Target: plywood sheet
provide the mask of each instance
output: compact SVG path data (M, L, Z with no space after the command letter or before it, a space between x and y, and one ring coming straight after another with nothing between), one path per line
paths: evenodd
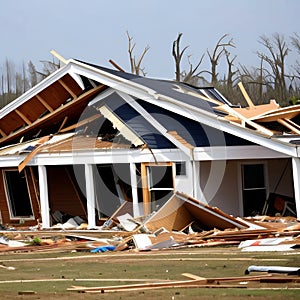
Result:
M163 227L170 231L174 230L178 231L182 230L193 222L203 226L206 229L211 229L215 228L224 230L230 228L248 228L247 224L235 218L216 208L211 207L193 198L182 193L177 192L169 199L167 203L148 220L144 224L149 231L154 231L162 227Z
M192 217L186 209L184 205L184 201L180 200L174 195L169 199L167 203L166 203L149 219L144 224L148 230L153 231L157 230L163 227L169 231L176 230L174 231L179 231L189 225L193 221Z

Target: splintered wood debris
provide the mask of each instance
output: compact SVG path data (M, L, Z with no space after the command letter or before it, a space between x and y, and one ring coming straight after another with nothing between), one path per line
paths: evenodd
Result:
M292 251L300 246L300 224L295 217L275 217L261 216L242 218L236 218L223 212L219 208L212 207L184 194L177 192L156 212L144 217L134 218L128 212L128 205L124 205L117 210L115 214L100 227L88 231L84 220L79 217L70 218L65 224L57 224L47 230L39 229L38 226L31 228L2 228L0 240L0 252L14 251L19 252L44 251L86 251L95 252L118 251L154 251L168 249L230 245L236 245L243 251Z

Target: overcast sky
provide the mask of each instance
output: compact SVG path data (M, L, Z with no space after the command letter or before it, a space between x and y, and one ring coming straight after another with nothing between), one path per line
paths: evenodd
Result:
M195 0L126 0L25 0L0 0L0 34L1 40L0 67L7 58L18 64L32 60L39 70L42 66L39 61L44 60L52 60L51 49L55 50L65 58L74 58L113 68L108 59L114 60L125 70L130 71L127 49L128 45L126 30L133 37L136 44L135 55L139 56L147 45L151 46L143 62L148 77L174 79L174 61L171 53L173 41L177 38L178 33L182 33L182 46L189 46L187 54L191 55L191 60L195 64L207 49L212 50L220 37L226 33L234 40L236 47L231 53L238 56L234 62L249 66L259 65L256 53L261 47L258 41L260 36L265 35L271 38L274 33L284 35L287 39L296 32L300 35L300 0L211 0L207 1ZM202 66L208 65L207 55ZM291 64L297 58L291 54Z

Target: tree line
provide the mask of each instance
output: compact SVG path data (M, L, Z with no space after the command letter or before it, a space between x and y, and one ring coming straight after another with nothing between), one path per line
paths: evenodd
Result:
M191 56L186 53L189 46L182 46L182 32L173 41L171 54L174 60L174 81L186 83L195 86L214 86L234 104L238 104L243 98L237 84L241 81L255 104L267 103L270 99L274 99L282 106L292 105L300 103L300 63L297 59L292 65L288 65L287 60L289 55L293 50L300 56L300 36L296 33L288 38L275 32L271 37L260 36L258 41L262 46L262 50L256 52L259 62L258 66L247 67L240 63L236 63L237 56L232 54L232 50L236 47L233 39L229 34L225 34L219 38L213 49L204 51L195 65L191 61ZM26 65L23 61L22 66L17 66L7 58L0 70L0 107L4 106L31 88L60 67L60 61L54 57L52 61L42 61L42 71L37 70L36 66L30 60ZM146 46L139 57L135 53L135 43L132 36L127 32L129 61L131 73L142 76L147 76L143 61L151 47ZM219 73L220 62L227 67L224 74ZM209 68L203 68L203 62L206 57L209 61ZM116 64L110 60L114 67L124 70ZM187 65L183 62L187 61Z

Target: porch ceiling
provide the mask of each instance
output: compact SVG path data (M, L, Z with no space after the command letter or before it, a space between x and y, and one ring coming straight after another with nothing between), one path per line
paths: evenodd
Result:
M66 124L70 125L75 122L76 123L81 113L93 96L105 88L105 86L100 85L88 91L84 92L78 84L69 74L66 74L58 80L54 82L45 89L36 94L0 119L0 145L4 145L22 138L23 136L32 132L32 136L36 134L36 132L51 128L55 124Z

